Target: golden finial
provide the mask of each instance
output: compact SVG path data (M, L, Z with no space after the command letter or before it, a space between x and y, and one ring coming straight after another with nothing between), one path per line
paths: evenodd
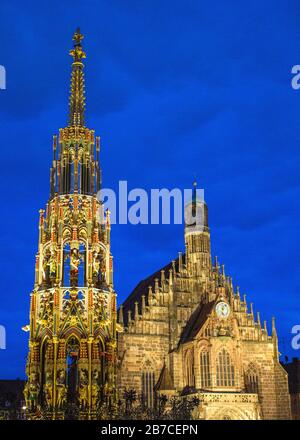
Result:
M70 50L70 54L73 58L75 63L80 62L81 62L82 59L86 58L86 54L83 50L81 45L81 41L82 41L84 37L82 33L81 35L80 28L79 29L78 27L73 36L74 46L74 48Z
M75 32L73 38L74 44L74 48L70 50L70 54L73 58L71 79L70 96L69 106L70 110L69 115L69 126L84 126L85 99L84 86L84 78L82 58L86 58L86 55L82 48L81 43L83 36L78 28Z

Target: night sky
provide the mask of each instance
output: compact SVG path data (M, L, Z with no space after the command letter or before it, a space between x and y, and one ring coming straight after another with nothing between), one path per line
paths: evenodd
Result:
M38 210L45 207L49 194L49 172L52 156L52 137L67 121L72 34L78 25L85 36L83 44L87 53L86 68L87 123L101 137L101 162L104 186L116 188L119 180L128 180L128 188L189 188L196 174L199 188L204 188L209 211L213 255L217 254L233 281L261 313L261 320L267 319L269 330L272 316L276 317L281 353L299 357L300 351L291 349L291 327L300 323L299 239L300 159L300 91L291 88L291 67L300 63L300 1L218 1L136 0L22 2L2 0L0 6L0 64L5 66L7 74L7 90L0 90L1 194L1 279L0 323L7 329L7 350L0 350L0 378L25 377L24 369L28 335L20 330L28 321L30 292L33 288L35 256L38 236ZM112 229L112 251L114 256L115 286L121 303L138 282L173 259L184 246L183 225L115 225Z

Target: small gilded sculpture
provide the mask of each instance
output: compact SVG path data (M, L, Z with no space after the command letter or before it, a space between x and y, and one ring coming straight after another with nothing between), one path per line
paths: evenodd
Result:
M66 387L64 386L62 386L58 388L57 399L57 407L61 409L64 405L66 401Z
M98 277L99 272L100 268L100 263L99 259L98 252L95 251L93 255L93 277Z
M99 374L98 370L94 370L93 372L92 387L92 405L94 408L97 407L99 400L99 393L100 389L99 384Z
M57 263L56 262L56 254L55 249L51 249L50 253L49 255L49 251L45 256L43 260L43 279L46 280L50 278L55 278L56 276Z
M25 387L24 393L26 402L26 405L31 411L35 409L37 405L38 400L38 396L40 387L38 382L37 375L36 373L32 373L30 376L29 380Z
M80 255L78 249L75 248L71 250L70 259L70 276L71 284L72 286L76 286L78 281L78 275L80 263Z
M87 406L88 402L88 379L87 370L80 370L80 376L79 395L79 402L82 409L83 409Z
M58 408L62 408L66 400L66 393L65 378L65 374L64 370L59 370L57 374L57 406Z
M52 379L52 375L51 371L47 371L46 376L46 380L44 394L46 404L49 409L52 405L52 391L53 384Z
M104 282L106 282L106 266L105 261L106 260L102 259L100 268L101 274L101 280Z
M77 275L78 273L78 268L80 264L80 258L79 253L77 249L72 249L70 259L71 275Z
M51 252L50 257L48 263L49 269L49 273L51 278L55 278L56 276L57 263L56 262L56 253L54 249L51 249Z

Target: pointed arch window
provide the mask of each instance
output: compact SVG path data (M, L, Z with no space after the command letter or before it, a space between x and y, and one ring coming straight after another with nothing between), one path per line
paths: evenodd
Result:
M204 350L203 349L200 353L200 384L201 388L210 387L211 385L211 377L210 354L208 351Z
M188 350L185 355L185 374L186 378L185 383L186 381L186 386L190 387L194 387L195 386L194 373L194 355L192 350Z
M81 168L80 181L80 185L81 193L84 194L90 194L91 192L91 167L89 162L89 158L83 157L82 159Z
M141 378L142 384L142 397L144 402L147 407L152 408L153 408L154 404L154 392L155 380L155 376L153 371L143 371L142 374Z
M256 367L251 362L248 367L247 371L245 373L245 388L247 393L251 393L258 394L259 390L259 378Z
M61 194L69 194L71 189L71 187L72 161L68 157L66 159L62 161L61 172L61 184L60 186L61 190Z
M219 353L217 357L217 375L216 379L217 383L217 386L224 387L230 387L235 385L234 368L229 353L224 349L222 349Z

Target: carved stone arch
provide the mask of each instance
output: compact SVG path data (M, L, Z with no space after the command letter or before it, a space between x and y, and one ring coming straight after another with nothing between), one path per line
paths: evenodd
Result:
M71 144L68 151L69 160L74 161L74 160L76 156L76 151L73 145L74 144Z
M87 246L88 242L87 244L88 239L87 234L86 226L81 226L83 227L80 227L78 235L81 242L82 240L87 248Z
M100 244L99 242L99 247L103 254L106 256L107 252L107 248L105 244L101 242Z
M47 327L44 327L42 331L41 330L40 335L41 347L43 343L45 338L47 338L52 339L53 335L52 331Z
M84 339L88 336L79 331L77 327L72 327L74 326L67 328L64 333L60 336L60 339L64 339L66 344L68 343L70 338L74 337L75 338L80 342L80 339Z
M44 253L49 250L50 247L52 243L50 242L48 242L44 244L43 249Z
M254 411L246 410L241 409L241 408L229 406L225 405L227 406L222 407L214 412L209 418L211 420L252 420L257 418L255 413Z
M209 350L211 345L209 340L210 339L202 337L204 338L199 339L196 343L196 349L198 350L207 349Z
M67 344L68 340L73 336L77 338L80 342L80 338L81 339L87 338L88 335L85 332L81 331L80 330L78 327L72 326L71 327L67 327L62 333L61 332L60 339L64 339L66 344Z
M72 231L70 227L66 226L65 225L63 232L63 245L64 245L70 241L72 236Z
M259 365L255 362L253 361L251 361L247 363L244 368L244 371L250 371L257 372L258 374L260 373L260 369Z
M94 341L99 344L99 349L103 352L105 352L106 346L105 341L105 337L104 335L99 333L96 340Z
M109 338L109 333L106 331L101 327L99 327L99 328L95 330L94 335L95 339L99 340L100 344L100 348L102 344L103 352L106 350L106 343Z
M183 355L184 359L185 359L190 355L192 351L192 347L187 347L189 348L185 348Z
M55 244L51 242L47 242L43 247L42 256L43 260L48 257L50 256L51 250L52 248L52 250L56 248L56 246Z
M260 388L260 370L258 366L255 362L250 361L245 367L244 370L244 378L245 388L246 392L251 393L259 394Z
M67 330L64 334L64 336L61 340L63 339L66 350L70 344L70 342L76 343L77 341L78 346L78 350L79 352L81 340L86 338L86 335L83 334L79 332L77 328L73 327L72 327L68 329ZM68 356L68 352L66 352L66 356Z

